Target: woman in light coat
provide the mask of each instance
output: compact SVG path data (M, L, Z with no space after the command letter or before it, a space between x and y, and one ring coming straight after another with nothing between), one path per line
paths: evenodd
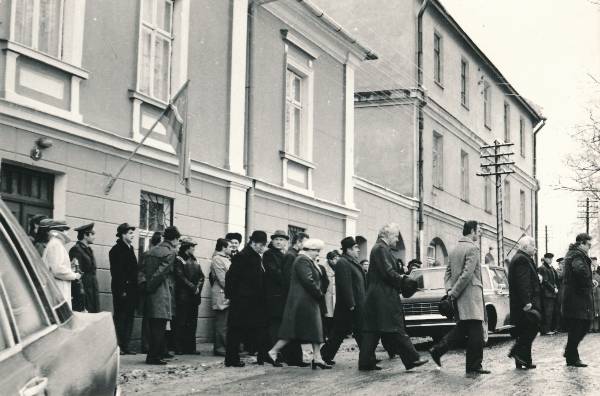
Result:
M323 331L321 313L321 306L324 302L324 295L321 290L321 271L316 263L316 259L324 245L323 241L316 239L308 239L303 245L303 249L294 262L293 266L289 293L287 299L279 332L279 340L269 352L269 356L275 361L280 350L292 340L312 344L313 354L312 368L329 369L333 367L324 363L321 358L320 351L320 346L323 342Z
M48 237L48 242L43 253L42 258L44 262L50 270L54 278L59 289L70 306L71 306L71 281L81 278L81 274L76 273L72 270L71 263L68 252L65 247L65 244L71 242L66 233L69 228L65 222L51 219L46 219L51 221L46 223L49 230Z
M209 278L211 285L211 294L212 308L215 314L215 339L212 353L216 356L225 356L227 325L230 301L225 297L225 282L226 274L231 264L230 256L232 249L232 244L227 239L219 238L216 244L215 253L213 254Z

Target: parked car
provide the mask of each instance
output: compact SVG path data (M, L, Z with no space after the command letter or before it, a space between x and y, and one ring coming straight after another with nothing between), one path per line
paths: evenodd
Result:
M119 353L111 313L105 312L92 314L73 312L57 288L50 273L22 228L4 203L0 199L0 394L29 396L46 395L118 395Z
M446 293L444 286L444 275L447 267L434 267L414 270L410 276L418 281L419 289L411 298L403 298L403 306L407 331L410 336L417 337L430 336L436 341L443 337L456 323L439 313L439 302ZM508 282L506 273L503 267L482 265L483 293L487 316L487 329L489 333L497 333L509 331L514 327L510 324Z

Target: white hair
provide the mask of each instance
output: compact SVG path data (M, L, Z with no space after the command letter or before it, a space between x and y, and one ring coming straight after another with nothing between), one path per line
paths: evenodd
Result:
M322 240L314 238L309 238L304 241L303 246L303 250L322 250L324 247L324 243Z
M523 250L527 250L530 247L535 247L535 239L530 236L524 236L519 240L518 245L519 249Z
M378 234L378 238L383 238L388 239L393 236L396 236L400 234L400 225L396 223L388 223L381 228Z

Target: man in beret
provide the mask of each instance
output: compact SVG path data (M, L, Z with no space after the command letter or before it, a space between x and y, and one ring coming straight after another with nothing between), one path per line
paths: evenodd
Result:
M93 251L90 245L94 243L95 239L94 223L90 223L73 229L77 232L78 240L68 253L71 260L76 259L78 263L78 267L82 274L81 283L81 288L75 288L75 281L72 288L73 300L73 309L79 311L87 310L87 312L92 313L100 312L99 291L98 281L96 275L97 267ZM77 289L82 290L81 295L76 296L74 291ZM81 309L76 309L76 299L77 301L77 308Z
M235 256L239 251L239 247L242 241L242 235L236 232L226 233L225 239L229 240L231 244L231 257Z
M338 259L335 265L336 301L333 318L333 328L330 336L320 350L321 356L326 364L335 364L334 359L343 341L348 334L352 334L360 348L361 342L362 318L364 306L366 283L366 276L359 262L359 256L360 250L354 238L350 236L341 240L341 248L342 254Z
M289 238L286 232L282 230L277 230L270 237L271 241L262 257L265 270L265 289L267 300L269 337L270 341L270 348L277 342L279 329L286 301L285 296L283 276L283 264L284 254L282 250L286 242Z
M542 265L538 268L538 272L542 279L542 304L543 308L542 315L543 319L541 333L543 335L550 335L554 334L554 328L555 320L554 316L556 303L558 295L558 274L552 266L552 262L554 255L551 253L545 253L542 260Z
M133 245L134 233L135 227L126 223L124 223L118 226L116 235L117 239L116 244L109 250L109 256L111 279L111 288L113 300L113 318L119 346L121 350L121 354L136 354L129 347L129 343L133 327L135 309L137 302L137 281L138 275L137 268L138 264Z

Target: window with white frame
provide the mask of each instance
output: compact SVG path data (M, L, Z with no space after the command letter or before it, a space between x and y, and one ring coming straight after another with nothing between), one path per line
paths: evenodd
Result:
M461 59L461 104L468 108L468 90L469 70L469 64L465 59Z
M510 134L510 105L506 102L504 102L504 140L507 144L511 141Z
M510 183L508 180L504 180L504 187L503 212L503 216L505 221L508 222L510 221L511 205L510 197L511 193L510 188Z
M525 127L525 121L521 116L520 118L519 126L520 146L520 154L524 159L525 155L526 146Z
M155 232L163 232L165 228L173 224L173 199L163 196L143 191L140 196L140 208L138 257L142 257L143 253L148 249L150 239Z
M489 129L491 129L491 88L490 84L486 81L484 83L483 93L484 107L484 125Z
M491 177L484 177L484 208L486 212L491 213L492 213L492 182Z
M521 228L525 228L526 216L526 198L524 190L520 190L520 218L520 226Z
M141 16L139 36L138 83L137 91L164 102L168 102L170 90L171 46L173 38L173 0L141 0Z
M461 174L461 200L468 202L469 200L469 161L468 154L464 151L461 150L461 168L460 166Z
M432 166L433 180L433 185L438 188L443 188L443 136L434 131L433 138Z
M64 0L13 0L13 19L12 40L16 42L59 59L62 57L63 19L63 14Z
M442 85L443 81L443 62L442 58L443 54L443 46L442 39L441 35L437 32L435 32L433 42L434 67L434 81Z
M303 77L295 71L288 68L286 72L286 98L285 121L286 151L291 154L301 157L305 156L304 144L306 140L304 136L305 130L303 123L303 89L304 91Z

